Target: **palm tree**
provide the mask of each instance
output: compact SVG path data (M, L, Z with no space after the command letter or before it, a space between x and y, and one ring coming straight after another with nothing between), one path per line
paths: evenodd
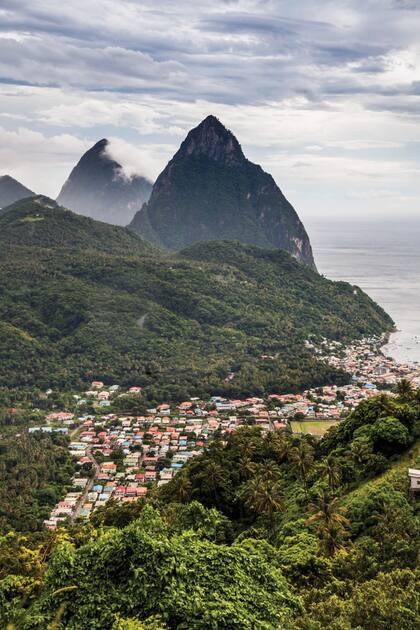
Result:
M326 459L322 463L320 467L321 473L327 480L329 486L331 490L335 490L339 486L341 479L341 472L339 462L337 458L332 455L328 455Z
M372 449L368 441L364 439L357 439L352 442L351 447L349 454L350 459L359 467L360 467L369 462L373 454Z
M304 487L306 493L307 493L308 483L308 478L313 466L314 460L314 449L306 440L300 439L298 445L290 449L289 455L289 459L297 477L300 479Z
M412 383L407 379L402 379L397 383L396 390L397 394L400 399L404 402L408 402L412 400L414 395L414 389Z
M246 456L239 461L238 466L241 478L244 480L247 480L252 477L255 473L257 468L257 463L253 462L251 458Z
M306 524L316 524L316 532L320 542L321 546L327 555L332 556L342 547L345 540L349 535L348 529L349 521L345 516L346 508L340 507L338 497L331 495L328 489L323 489L314 502L310 504L309 508L312 515L307 519Z
M203 470L202 475L199 476L201 480L201 493L207 494L210 501L217 507L219 507L220 490L226 486L226 479L223 467L216 462L210 461L208 465Z
M245 484L243 492L246 506L259 515L267 517L271 527L273 524L274 514L284 509L283 494L279 481L279 473L275 466L266 466L262 471Z
M267 438L269 447L278 461L282 462L287 458L291 448L291 444L289 440L283 431L273 431L268 434Z
M192 486L191 482L186 474L181 473L177 477L178 484L176 490L176 498L179 503L187 503L190 498L191 494Z

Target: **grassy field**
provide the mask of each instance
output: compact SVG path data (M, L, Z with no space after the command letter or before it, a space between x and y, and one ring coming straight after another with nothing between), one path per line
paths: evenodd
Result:
M292 430L294 434L310 434L318 437L322 437L330 427L334 426L339 422L336 420L322 420L318 421L294 421L290 422Z

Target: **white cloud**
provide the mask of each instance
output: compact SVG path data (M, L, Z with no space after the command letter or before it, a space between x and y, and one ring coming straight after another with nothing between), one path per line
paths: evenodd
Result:
M165 152L170 158L171 148L166 146L151 146L142 149L118 137L110 137L107 151L111 158L118 162L122 166L125 176L129 178L137 174L154 181L162 168Z

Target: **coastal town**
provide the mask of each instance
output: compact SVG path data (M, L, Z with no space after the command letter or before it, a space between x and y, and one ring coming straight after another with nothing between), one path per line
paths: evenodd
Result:
M231 399L215 396L206 401L194 398L176 404L162 403L141 415L113 411L114 402L130 398L142 396L142 387L136 386L124 389L117 385L106 386L102 381L94 381L83 395L75 395L76 411L60 410L46 415L45 425L29 427L29 431L60 432L70 436L69 450L75 461L76 469L69 491L55 507L44 524L48 529L56 529L62 522L88 518L94 510L104 505L111 499L123 502L133 502L146 495L153 487L167 484L190 459L202 453L208 443L216 437L223 439L242 425L256 425L267 431L278 429L298 433L307 433L319 437L343 418L362 401L383 392L391 394L396 383L403 378L411 379L417 386L420 382L420 366L413 364L402 364L383 355L380 349L384 339L372 338L357 342L350 346L326 341L319 347L310 346L320 359L342 369L351 375L351 383L343 386L332 385L307 390L301 393L272 394L264 398ZM85 415L77 415L77 408L83 406L89 400L95 412Z

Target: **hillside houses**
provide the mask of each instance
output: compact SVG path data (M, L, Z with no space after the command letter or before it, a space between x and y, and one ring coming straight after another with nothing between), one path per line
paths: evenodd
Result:
M223 439L243 424L260 426L264 431L277 430L295 430L293 425L299 425L299 430L324 421L327 426L339 421L363 400L376 395L387 388L387 385L413 371L413 366L400 365L384 356L375 346L379 341L371 339L345 347L337 342L329 342L317 348L308 344L320 358L344 369L352 375L352 383L342 386L331 385L311 389L298 393L272 393L265 398L249 397L242 399L230 399L215 395L206 401L193 398L174 404L162 402L142 415L128 415L113 412L113 401L128 396L142 396L142 388L135 385L124 391L119 385L106 386L100 381L94 381L84 395L86 399L95 400L96 410L94 414L77 418L68 411L60 411L46 416L47 430L58 430L72 426L72 439L69 445L70 452L76 460L80 471L73 480L73 488L53 510L46 526L54 529L64 518L89 517L93 510L104 505L111 499L123 502L135 501L147 495L151 488L168 483L190 459L199 455L216 435ZM45 430L45 427L33 427L29 430ZM102 407L105 403L109 408L105 413ZM314 430L313 435L323 434Z

